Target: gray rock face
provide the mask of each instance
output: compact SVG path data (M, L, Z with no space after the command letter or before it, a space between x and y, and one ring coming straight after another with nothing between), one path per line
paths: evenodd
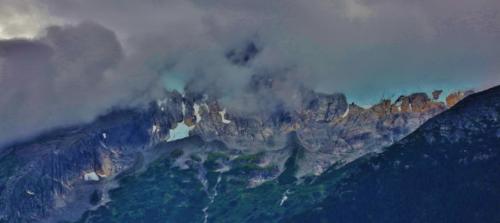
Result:
M296 132L299 140L306 150L303 157L299 163L298 177L314 174L318 175L332 165L341 165L349 162L369 152L379 151L404 137L420 126L423 122L446 109L444 103L431 100L425 93L418 93L407 96L401 96L393 103L389 100L384 100L368 109L362 108L354 104L348 105L346 98L343 94L322 94L306 91L303 95L302 105L298 109L286 111L279 110L269 114L250 116L244 116L232 113L224 114L231 121L224 123L220 114L223 109L215 101L199 101L198 103L207 104L206 109L201 112L202 119L195 127L191 134L200 136L208 141L217 140L225 143L230 147L250 152L279 150L285 146L286 135L292 132Z
M278 170L257 179L249 179L256 187L262 179L271 180L280 174L285 161L291 153L286 148L287 139L290 133L296 133L298 140L304 149L298 162L297 177L314 174L318 175L332 165L343 165L369 152L378 151L407 135L431 117L446 109L443 103L430 100L426 94L416 94L400 97L394 104L387 100L366 109L353 104L348 104L344 94L322 94L303 90L300 105L291 109L277 108L264 114L240 114L223 108L217 100L188 92L184 97L177 93L170 93L166 99L152 104L147 110L122 110L113 112L100 118L91 124L57 130L26 143L14 145L3 150L0 156L0 167L8 166L5 171L0 171L0 222L37 222L58 214L69 208L77 209L81 211L92 206L87 200L96 189L98 194L110 184L116 176L128 169L133 168L141 159L141 154L161 142L167 141L175 128L184 123L188 128L189 134L199 136L205 141L218 141L239 154L262 154L259 161L262 166L278 166Z
M303 128L297 131L299 138L303 145L308 150L306 157L302 162L301 173L305 175L310 173L311 169L316 174L320 174L329 167L334 164L341 166L342 164L348 163L369 152L377 152L399 140L413 131L428 119L439 113L445 109L444 105L438 105L432 109L412 112L389 111L382 113L378 112L380 104L368 109L361 109L352 104L345 116L326 124L322 123L309 123ZM430 103L428 100L423 103Z
M113 112L88 125L63 129L39 137L28 143L16 145L5 149L4 154L0 160L1 167L11 159L15 159L15 163L11 164L13 171L9 174L0 174L0 222L37 222L50 216L57 209L65 208L73 203L81 194L74 193L85 187L95 189L100 188L100 183L110 180L116 175L131 167L141 152L164 137L168 137L168 131L173 124L182 120L182 116L179 103L171 100L165 109L153 104L147 111L126 110ZM153 131L154 126L163 126ZM88 208L88 205L79 208Z
M307 120L307 121L320 122L330 122L341 115L346 112L348 104L345 95L341 94L333 94L329 95L310 92L304 102L306 107L304 114Z
M500 87L495 87L469 96L446 111L428 121L407 137L395 144L379 155L369 156L338 171L349 174L332 173L331 175L325 174L321 178L334 179L341 175L346 177L330 188L326 199L308 208L298 215L288 214L283 222L321 222L335 219L335 222L427 222L435 223L446 222L497 222L500 217L498 210L500 179L500 139L496 133L500 126Z

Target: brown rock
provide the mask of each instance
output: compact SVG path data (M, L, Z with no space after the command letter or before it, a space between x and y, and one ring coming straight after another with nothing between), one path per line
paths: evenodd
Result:
M194 116L186 116L184 119L184 123L189 127L193 126L195 123L194 119L196 119L196 117Z
M405 113L413 112L416 113L422 113L427 112L430 110L443 110L445 106L442 102L434 101L429 98L427 94L423 93L415 93L408 96L400 96L395 102L392 106L391 112L394 113L398 112Z
M428 104L432 103L431 102L426 93L414 93L409 96L409 98L411 105L411 111L414 112L420 113L426 111L428 108Z
M401 99L401 112L410 112L412 111L410 103L408 97L404 97L402 98Z
M466 92L460 91L454 92L450 94L446 97L446 104L448 107L452 107L453 106L467 96L475 92L471 90L467 90L469 91L464 91Z
M381 102L373 106L372 107L371 109L378 115L380 116L385 115L391 113L391 100L389 99L383 99Z
M432 92L432 94L433 100L438 100L443 91L441 90L436 90Z

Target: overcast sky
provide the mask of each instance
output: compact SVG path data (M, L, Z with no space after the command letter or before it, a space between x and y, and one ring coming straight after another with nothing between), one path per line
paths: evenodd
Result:
M282 85L271 98L288 97L297 85L304 85L321 92L345 92L349 100L364 104L372 103L382 97L423 90L441 89L484 88L500 83L500 0L376 0L251 0L0 0L0 145L18 139L28 137L50 128L89 121L115 106L134 105L160 97L165 83L189 82L200 89L217 92L221 97L230 95L231 99L227 106L252 105L256 100L242 91L252 74L263 72L280 78ZM250 41L256 43L261 52L246 66L237 66L229 62L224 55L228 50L240 47Z

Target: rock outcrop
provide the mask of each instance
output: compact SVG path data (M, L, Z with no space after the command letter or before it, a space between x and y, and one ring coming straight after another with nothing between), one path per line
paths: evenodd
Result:
M498 210L500 180L500 133L500 86L472 95L445 112L431 119L410 135L380 154L368 157L341 169L336 173L322 175L324 181L335 180L337 183L329 187L327 198L296 215L287 214L282 222L373 222L377 223L398 222L496 222L500 217ZM338 181L338 176L346 177Z
M206 142L214 141L222 143L235 154L259 154L257 165L273 170L251 175L248 183L255 186L266 181L274 179L283 172L286 159L293 154L287 146L289 135L294 133L301 149L300 156L296 161L295 177L319 175L333 165L340 167L367 153L380 151L409 134L427 120L447 108L445 104L422 93L399 97L396 101L384 100L369 108L363 108L353 103L349 104L344 94L322 94L301 88L299 104L294 107L277 106L266 113L243 114L225 107L218 100L205 95L188 91L184 95L174 92L167 95L165 99L151 104L147 109L115 111L98 119L92 123L53 131L30 141L5 148L0 155L0 166L6 170L0 172L0 222L33 222L46 219L65 210L84 210L99 203L98 201L88 202L89 194L100 194L99 199L116 176L140 163L144 153L159 143L166 142L188 136L198 136ZM265 80L260 88L273 88L273 80Z
M446 103L448 107L452 107L453 106L467 96L475 92L471 90L467 90L469 91L460 91L454 92L450 94L446 97Z
M104 182L109 182L113 177L134 165L135 160L139 158L141 153L152 145L168 137L169 130L176 123L182 121L181 105L175 99L182 99L173 95L164 103L152 104L148 110L120 110L99 118L94 122L88 125L65 128L45 134L27 143L14 145L3 150L3 154L0 158L0 168L11 167L9 172L0 171L0 222L38 222L51 216L56 211L63 208L74 208L77 214L92 206L85 202L93 190L99 190L103 188Z
M434 100L439 100L440 97L443 91L441 90L436 90L432 92L433 101Z
M299 164L298 177L313 174L318 175L333 164L341 166L369 152L378 151L407 135L428 119L445 110L446 107L444 103L432 100L424 93L418 93L399 97L394 103L389 100L384 100L368 109L362 108L354 104L349 105L344 94L322 94L306 91L303 95L302 105L294 110L279 110L263 115L248 116L226 111L225 116L231 122L223 123L220 113L223 109L217 101L200 100L195 103L202 104L201 121L197 123L191 134L200 136L207 141L217 140L223 142L229 147L252 153L279 150L285 146L287 135L292 132L296 132L299 140L306 150L303 158Z

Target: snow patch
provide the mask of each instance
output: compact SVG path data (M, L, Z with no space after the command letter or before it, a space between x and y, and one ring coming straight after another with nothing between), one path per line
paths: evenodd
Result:
M91 172L89 173L85 173L84 176L84 180L87 181L99 181L99 177L95 172Z
M215 172L222 173L224 173L232 169L231 168L231 167L227 165L224 165L220 168L215 170Z
M289 190L287 189L283 194L283 196L280 202L280 206L281 206L285 203L284 202L288 200L288 196L287 195L289 194Z
M174 141L189 137L189 132L195 127L193 126L189 127L182 121L177 124L176 128L172 129L169 130L169 139L166 141L169 142Z
M155 124L152 126L151 132L153 135L159 133L160 129L160 126Z
M345 112L343 113L342 118L344 118L348 116L350 109L349 111L349 106L347 106L347 108Z
M165 111L165 106L167 103L167 99L162 99L164 100L157 100L157 105L160 109L161 111Z
M226 110L226 109L221 110L223 111L219 111L220 117L221 115L222 123L227 124L231 123L231 121L225 118Z
M398 111L398 112L402 112L401 111L402 100L397 101L394 105L396 106L396 107Z
M193 106L194 111L196 118L196 123L200 122L202 118L202 116L200 114L200 107L199 105L195 103Z

